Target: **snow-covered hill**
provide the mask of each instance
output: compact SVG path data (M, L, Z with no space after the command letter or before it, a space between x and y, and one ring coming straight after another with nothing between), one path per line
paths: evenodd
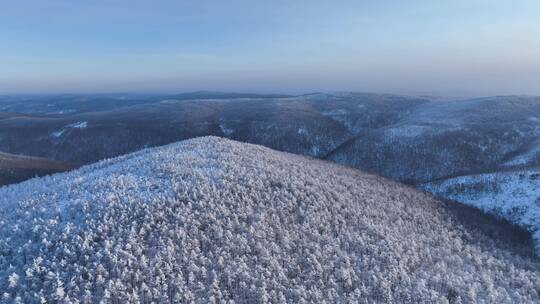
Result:
M426 194L381 178L331 163L214 137L205 137L145 150L92 165L70 172L27 181L19 184L0 188L0 288L4 302L34 303L44 300L50 303L148 303L152 302L241 303L363 303L383 302L388 303L531 303L540 301L540 266L536 260L524 254L526 247L495 236L509 233L494 222L478 214L478 221L462 219L456 205L437 201ZM481 222L490 229L474 225Z
M461 176L453 178L427 183L420 186L425 190L450 199L468 204L478 208L488 213L491 213L506 219L529 230L533 235L537 245L537 251L540 252L540 168L530 168L532 169L503 172L500 172Z

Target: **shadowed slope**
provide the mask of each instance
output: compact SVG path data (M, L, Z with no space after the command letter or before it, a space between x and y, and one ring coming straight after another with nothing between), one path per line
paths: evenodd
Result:
M75 168L75 166L67 163L50 160L43 158L23 156L21 155L16 155L0 152L0 186L25 180L36 176L40 176L70 170Z

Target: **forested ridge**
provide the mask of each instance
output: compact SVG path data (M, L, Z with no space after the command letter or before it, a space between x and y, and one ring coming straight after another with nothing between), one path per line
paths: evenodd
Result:
M473 221L464 224L454 211L455 207L409 187L332 163L214 137L205 137L141 151L101 162L71 172L35 179L0 189L0 288L3 302L14 303L163 303L340 303L534 303L540 300L540 268L537 260L523 253L528 251L474 228ZM486 220L491 230L506 233L496 222Z

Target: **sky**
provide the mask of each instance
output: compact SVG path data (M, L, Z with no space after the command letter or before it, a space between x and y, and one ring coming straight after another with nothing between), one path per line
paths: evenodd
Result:
M179 92L202 90L272 93L304 93L318 91L353 91L417 95L472 96L521 94L540 95L540 1L536 0L447 0L434 1L410 0L362 1L276 0L180 1L96 0L92 1L20 0L0 2L0 94L20 93Z

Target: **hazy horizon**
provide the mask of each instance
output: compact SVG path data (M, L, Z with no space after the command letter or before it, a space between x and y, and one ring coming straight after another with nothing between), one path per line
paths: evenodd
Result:
M6 93L0 92L0 97L37 98L48 98L58 96L116 96L119 98L134 99L144 97L168 96L177 95L199 93L237 94L258 95L280 95L293 97L300 96L305 96L317 94L370 94L383 96L385 95L396 96L425 98L437 100L473 100L485 98L502 97L540 97L540 94L497 94L447 95L424 93L403 93L387 92L383 91L379 92L354 90L338 90L299 92L263 91L238 91L216 90L188 90L184 91L174 90L148 91L134 91L97 91L93 92L85 91L31 92L27 93L23 92L8 92Z
M540 3L535 1L454 1L442 2L420 1L373 3L366 1L343 1L338 4L321 1L275 1L268 3L241 1L192 3L179 1L161 1L151 4L144 1L98 1L86 3L62 1L54 2L31 0L3 5L0 21L0 94L22 94L163 92L168 93L204 90L215 91L296 94L323 91L351 91L400 94L471 97L497 95L540 95L540 23L537 19Z

